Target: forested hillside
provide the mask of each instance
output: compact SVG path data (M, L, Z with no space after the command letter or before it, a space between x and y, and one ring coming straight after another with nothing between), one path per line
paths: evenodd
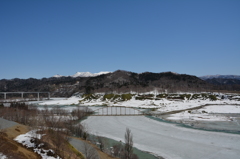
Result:
M72 95L77 92L82 93L95 93L99 92L108 93L114 92L119 93L123 93L132 91L141 93L151 91L166 92L172 93L181 91L182 92L195 92L217 90L240 90L239 84L229 86L221 85L216 85L211 82L205 81L195 76L188 75L184 74L178 74L170 72L158 73L145 72L140 74L132 72L118 70L112 73L105 74L94 77L56 77L37 79L32 78L26 79L19 79L17 78L9 80L4 79L0 80L0 91L5 92L34 91L51 92L51 96L63 96L67 97Z

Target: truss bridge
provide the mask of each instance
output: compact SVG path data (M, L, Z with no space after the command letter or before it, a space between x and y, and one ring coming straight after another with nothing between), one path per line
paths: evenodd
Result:
M95 113L91 115L93 116L138 116L145 115L144 113L137 109L129 107L119 106L106 106L108 107L103 107L98 109L93 112Z

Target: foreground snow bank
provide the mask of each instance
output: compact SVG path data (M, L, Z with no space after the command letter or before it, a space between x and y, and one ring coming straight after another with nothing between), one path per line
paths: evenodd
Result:
M48 152L54 153L54 151L52 150L45 150L41 148L40 147L41 144L37 145L34 143L34 139L37 138L37 139L41 139L42 135L40 134L36 134L37 130L33 130L29 132L28 133L17 136L14 140L18 142L19 143L20 143L28 148L32 148L34 152L38 153L43 159L61 159L60 157L56 157L56 158L51 156L47 156Z
M7 156L6 156L0 152L0 159L7 159Z

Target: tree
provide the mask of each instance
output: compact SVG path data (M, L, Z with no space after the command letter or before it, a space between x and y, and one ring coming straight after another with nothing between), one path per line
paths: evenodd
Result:
M85 142L83 142L83 154L84 154L86 159L99 159L98 153L92 146Z
M126 128L125 137L125 147L124 145L125 154L124 152L125 159L131 159L133 154L133 136L130 129L128 128Z

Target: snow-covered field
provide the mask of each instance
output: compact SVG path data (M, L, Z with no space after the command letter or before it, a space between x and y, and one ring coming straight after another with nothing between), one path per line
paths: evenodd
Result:
M209 99L200 99L202 98L197 99L187 100L188 99L180 100L174 100L163 98L159 100L151 100L147 99L143 100L137 100L134 96L132 99L125 101L117 101L105 100L105 101L100 98L93 100L89 100L83 101L84 98L74 96L70 98L60 99L56 99L39 103L39 105L51 105L49 106L55 105L62 106L71 105L63 108L70 111L76 107L74 106L99 106L103 105L112 106L129 107L142 109L151 108L155 108L155 111L153 113L159 114L179 110L183 110L200 106L207 105L214 105L212 106L208 106L201 109L196 112L190 113L187 111L172 115L167 119L171 119L190 118L194 120L207 120L214 121L212 120L221 121L227 121L231 119L210 114L215 113L240 113L240 100L234 100L235 98L231 100L227 98L225 99L220 99L213 101ZM92 107L93 110L97 108Z
M201 109L198 110L200 111L204 111L210 113L240 113L240 106L238 105L210 105L212 106L205 107Z
M222 113L226 114L233 113L235 114L236 113L240 114L240 106L238 105L210 105L200 109L189 111L185 111L178 113L169 115L169 117L167 117L167 119L172 120L193 120L212 121L232 121L233 119L233 117L228 117L223 115L219 115L220 112L220 114ZM240 128L239 129L240 131Z
M78 97L71 97L69 98L53 98L52 100L46 101L39 103L39 105L66 105L79 104L79 102L80 98Z
M167 159L208 159L218 158L219 159L234 159L239 158L240 154L240 135L231 134L205 131L191 129L187 128L179 127L175 125L156 121L142 116L124 116L118 117L114 116L108 117L107 116L103 117L92 116L83 122L83 123L87 125L89 130L92 134L96 134L102 136L114 139L118 141L124 141L124 134L127 127L130 128L133 134L134 146L142 150L151 152L159 156L161 156Z
M53 98L53 100L45 101L44 101L38 104L41 105L75 105L94 106L98 105L119 106L124 106L142 108L159 108L159 111L163 111L163 112L181 109L189 108L207 104L240 104L240 100L218 99L220 100L213 101L209 99L200 99L186 100L188 99L182 100L169 100L165 98L163 98L160 100L148 100L150 99L142 100L137 100L134 96L131 100L121 101L112 101L108 100L104 101L100 98L94 100L90 100L82 101L84 98L80 97L72 96L74 97L66 98Z

